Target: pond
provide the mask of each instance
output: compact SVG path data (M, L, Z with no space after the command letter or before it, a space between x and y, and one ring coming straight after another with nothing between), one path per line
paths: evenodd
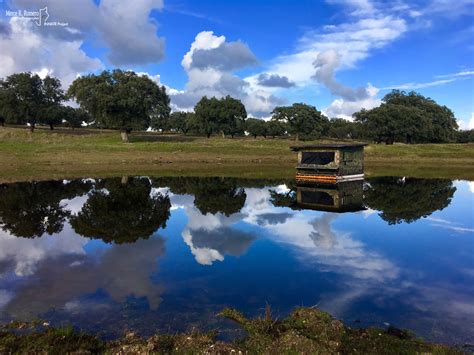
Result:
M352 326L394 326L411 330L428 340L455 344L474 343L474 182L388 177L372 178L359 183L297 186L293 180L256 180L223 178L145 177L115 178L13 183L0 185L0 321L43 319L54 325L70 324L106 338L120 337L125 330L133 330L147 336L157 331L172 332L194 329L220 329L222 338L234 338L238 332L230 322L219 319L215 314L225 307L235 307L249 316L260 315L268 304L275 315L283 317L295 306L317 306Z

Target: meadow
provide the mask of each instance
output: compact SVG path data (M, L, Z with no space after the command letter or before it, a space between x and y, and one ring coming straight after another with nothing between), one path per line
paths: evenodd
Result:
M110 130L58 128L52 131L46 128L37 128L33 134L23 127L1 127L0 132L0 182L86 177L134 175L165 176L175 175L184 176L219 176L261 178L287 178L293 176L296 159L295 154L289 149L291 145L329 143L334 141L323 140L298 142L287 138L232 138L188 136L145 132L135 132L131 134L130 143L125 144L121 142L119 132ZM420 144L416 145L398 144L391 145L377 144L369 144L365 149L366 176L407 176L429 178L442 178L474 180L474 144Z

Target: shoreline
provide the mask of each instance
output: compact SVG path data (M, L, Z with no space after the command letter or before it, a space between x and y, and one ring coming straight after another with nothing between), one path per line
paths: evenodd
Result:
M293 178L295 173L296 155L288 148L296 142L289 139L217 138L212 138L137 132L131 135L132 143L126 144L120 142L119 132L113 131L86 129L57 129L53 131L39 129L31 135L23 128L1 127L0 132L0 183L51 179L145 175L152 176L209 176L263 178ZM365 150L365 173L366 177L387 176L406 176L424 178L437 178L474 180L474 144L435 144L413 145L397 144L388 146L371 144ZM331 141L322 140L298 143L303 144L326 143Z
M121 339L105 341L94 335L79 331L71 327L53 328L47 322L37 321L32 323L12 322L0 327L0 353L58 352L63 353L77 352L86 353L175 353L217 354L272 353L314 353L345 354L368 353L372 354L389 353L417 353L462 354L464 350L445 345L426 342L408 331L389 326L385 329L377 328L352 328L335 319L325 312L313 307L296 307L285 319L277 319L272 316L270 307L266 306L264 315L251 319L247 318L237 310L226 308L216 316L228 319L238 324L244 330L245 336L232 341L221 341L217 339L218 331L203 333L196 330L187 333L159 334L144 338L132 332L127 332Z

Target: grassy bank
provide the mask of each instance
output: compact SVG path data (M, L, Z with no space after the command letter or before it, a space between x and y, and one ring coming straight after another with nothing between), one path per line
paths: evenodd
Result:
M447 354L461 354L462 352L443 345L431 344L417 338L408 332L390 327L386 329L371 328L365 329L353 329L334 319L328 314L313 308L297 308L287 318L280 320L273 319L268 308L264 316L249 320L236 310L226 308L219 315L236 322L245 330L246 336L232 342L224 342L216 340L217 332L207 333L196 332L181 334L158 334L146 339L130 333L118 340L105 342L92 335L77 332L70 328L52 328L41 325L39 331L35 325L31 326L25 323L13 323L0 330L0 353L97 353L124 354L128 353L193 354L356 354L407 354L424 353Z
M37 129L32 135L24 128L0 127L0 181L13 181L37 179L131 175L146 175L223 176L285 178L293 176L296 157L288 148L296 143L289 139L257 139L249 138L231 139L195 137L149 133L132 133L130 145L121 143L118 132L103 130ZM428 145L369 145L366 149L366 172L367 176L398 175L420 177L438 177L474 180L474 144L430 144ZM303 142L306 143L320 143L324 141Z

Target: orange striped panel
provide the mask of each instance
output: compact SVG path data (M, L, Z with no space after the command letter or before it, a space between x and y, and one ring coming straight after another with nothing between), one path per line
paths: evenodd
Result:
M325 175L297 174L296 176L296 180L299 181L308 181L321 182L336 183L337 181L337 176Z

